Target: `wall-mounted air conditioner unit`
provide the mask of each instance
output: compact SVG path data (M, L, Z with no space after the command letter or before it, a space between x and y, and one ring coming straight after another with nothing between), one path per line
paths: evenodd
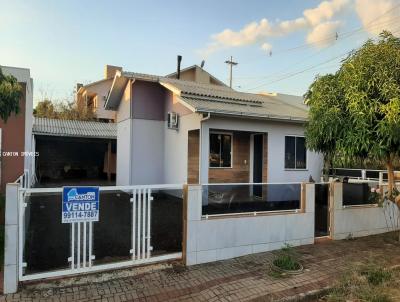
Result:
M168 112L168 121L167 119L168 124L168 128L171 129L178 130L179 128L179 115L175 112Z

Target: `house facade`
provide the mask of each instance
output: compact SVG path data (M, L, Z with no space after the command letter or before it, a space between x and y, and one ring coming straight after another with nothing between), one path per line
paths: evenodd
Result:
M196 80L197 66L183 72L178 80L175 73L165 77L120 71L116 72L104 108L116 112L117 134L117 185L179 183L201 184L212 183L300 182L309 180L310 176L317 181L320 177L323 163L323 156L305 149L304 126L308 112L300 97L275 94L254 94L238 92L228 87L204 71L199 80Z
M110 65L106 65L104 69L104 76L101 80L84 85L78 83L76 86L76 100L78 108L88 110L93 112L94 116L98 121L107 122L114 122L116 114L115 111L105 109L105 100L110 89L112 84L115 73L119 70L123 70L119 67Z
M8 118L7 122L0 121L0 147L1 151L0 172L0 191L5 193L5 187L7 183L13 182L27 170L31 172L32 168L32 160L34 155L29 153L23 153L32 151L32 127L33 105L33 81L30 76L30 70L25 68L21 68L5 66L0 66L2 72L6 75L11 75L16 78L22 89L22 96L19 104L20 110L18 114L13 114Z

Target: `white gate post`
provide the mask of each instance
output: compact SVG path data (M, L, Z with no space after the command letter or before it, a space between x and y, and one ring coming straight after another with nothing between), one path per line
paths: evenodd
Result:
M196 243L197 237L196 230L196 223L201 220L202 214L202 185L191 185L187 187L186 200L186 204L184 207L184 211L187 211L184 214L185 231L184 232L184 251L183 255L185 263L188 266L193 265L197 263L197 252Z
M18 237L19 233L18 226L18 206L19 208L18 191L19 185L14 183L6 184L6 193L5 216L5 229L4 274L4 294L13 293L17 292L18 286Z

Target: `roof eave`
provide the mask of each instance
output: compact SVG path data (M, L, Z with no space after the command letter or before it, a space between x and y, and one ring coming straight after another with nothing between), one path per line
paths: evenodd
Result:
M261 114L251 114L247 113L233 112L217 110L203 109L200 108L195 110L196 113L209 113L215 115L228 116L232 116L245 118L260 119L274 121L278 121L296 123L306 123L308 119L306 118L295 117L287 116L267 115Z
M128 79L122 75L121 71L117 71L114 77L114 79L107 97L104 107L107 110L116 110L118 107L122 97L123 91L123 90L126 86Z

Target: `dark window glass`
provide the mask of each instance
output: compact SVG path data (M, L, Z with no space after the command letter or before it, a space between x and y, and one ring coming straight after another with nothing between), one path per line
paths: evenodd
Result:
M229 135L222 135L221 150L221 167L230 167L231 165L231 136Z
M306 169L306 153L305 138L303 137L296 137L296 169Z
M231 150L232 136L227 134L220 134L210 133L210 150L209 159L210 167L231 167Z
M306 169L306 153L305 138L303 137L285 136L285 169Z
M288 169L295 169L295 137L290 136L286 136L285 139L285 168Z
M210 134L210 152L209 157L210 167L219 167L220 165L220 135L218 134Z

